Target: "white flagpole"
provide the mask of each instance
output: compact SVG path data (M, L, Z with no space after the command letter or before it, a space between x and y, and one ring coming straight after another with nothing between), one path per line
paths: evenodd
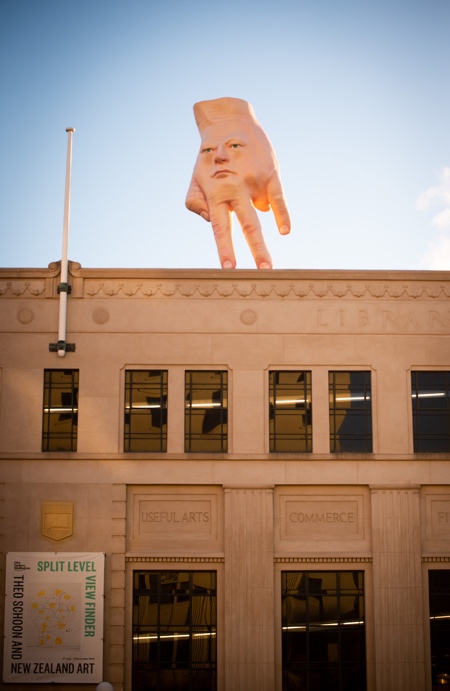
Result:
M72 154L72 139L75 128L67 128L68 136L66 170L64 217L61 268L61 281L58 290L60 298L59 323L57 350L59 356L64 357L66 350L66 333L67 311L67 298L69 290L68 281L68 244L70 221L70 200L71 178Z

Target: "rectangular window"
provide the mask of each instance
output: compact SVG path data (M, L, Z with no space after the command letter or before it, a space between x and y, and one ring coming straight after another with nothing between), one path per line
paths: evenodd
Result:
M164 370L126 370L125 375L125 407L124 452L165 452L167 448L167 409L168 387L167 381L168 373Z
M227 452L227 371L185 371L185 452Z
M269 430L270 452L312 452L311 379L311 371L270 371L269 376Z
M411 373L412 391L413 429L414 452L446 453L450 451L450 372L415 371Z
M449 654L450 646L450 570L429 570L429 577L430 634L432 686L433 691L437 691L444 685L450 685L450 658Z
M295 571L282 573L282 658L283 690L321 691L326 688L338 691L364 691L366 687L366 654L364 600L364 571Z
M67 370L58 369L44 371L43 427L42 440L42 451L77 451L78 402L78 388L79 374L78 370Z
M188 691L215 691L217 684L217 644L216 571L135 571L133 594L133 644L132 685L133 691L172 691L179 688Z
M371 402L371 373L367 371L330 371L329 376L330 433L330 449L331 453L348 452L356 452L363 453L372 452L372 425Z

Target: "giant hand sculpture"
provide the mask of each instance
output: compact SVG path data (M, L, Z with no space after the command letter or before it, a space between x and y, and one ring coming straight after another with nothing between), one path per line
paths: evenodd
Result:
M261 269L272 269L272 260L264 239L255 208L261 211L273 211L279 231L282 235L290 233L290 220L279 173L278 163L269 139L256 119L252 106L244 100L226 97L194 104L194 115L201 137L201 146L186 199L187 208L201 216L212 225L222 268L229 269L237 267L233 245L231 212L235 213L249 245L257 267Z

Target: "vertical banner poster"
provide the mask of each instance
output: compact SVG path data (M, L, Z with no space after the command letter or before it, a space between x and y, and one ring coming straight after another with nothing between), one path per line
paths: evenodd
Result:
M15 552L7 554L5 600L5 625L3 682L12 683L99 683L102 679L104 567L105 557L104 553L55 553Z

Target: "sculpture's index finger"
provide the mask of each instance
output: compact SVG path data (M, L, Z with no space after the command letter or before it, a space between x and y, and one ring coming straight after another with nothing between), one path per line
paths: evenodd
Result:
M265 242L258 216L250 200L244 197L240 197L232 202L232 207L235 212L256 264L258 268L272 268L273 264L269 251Z

